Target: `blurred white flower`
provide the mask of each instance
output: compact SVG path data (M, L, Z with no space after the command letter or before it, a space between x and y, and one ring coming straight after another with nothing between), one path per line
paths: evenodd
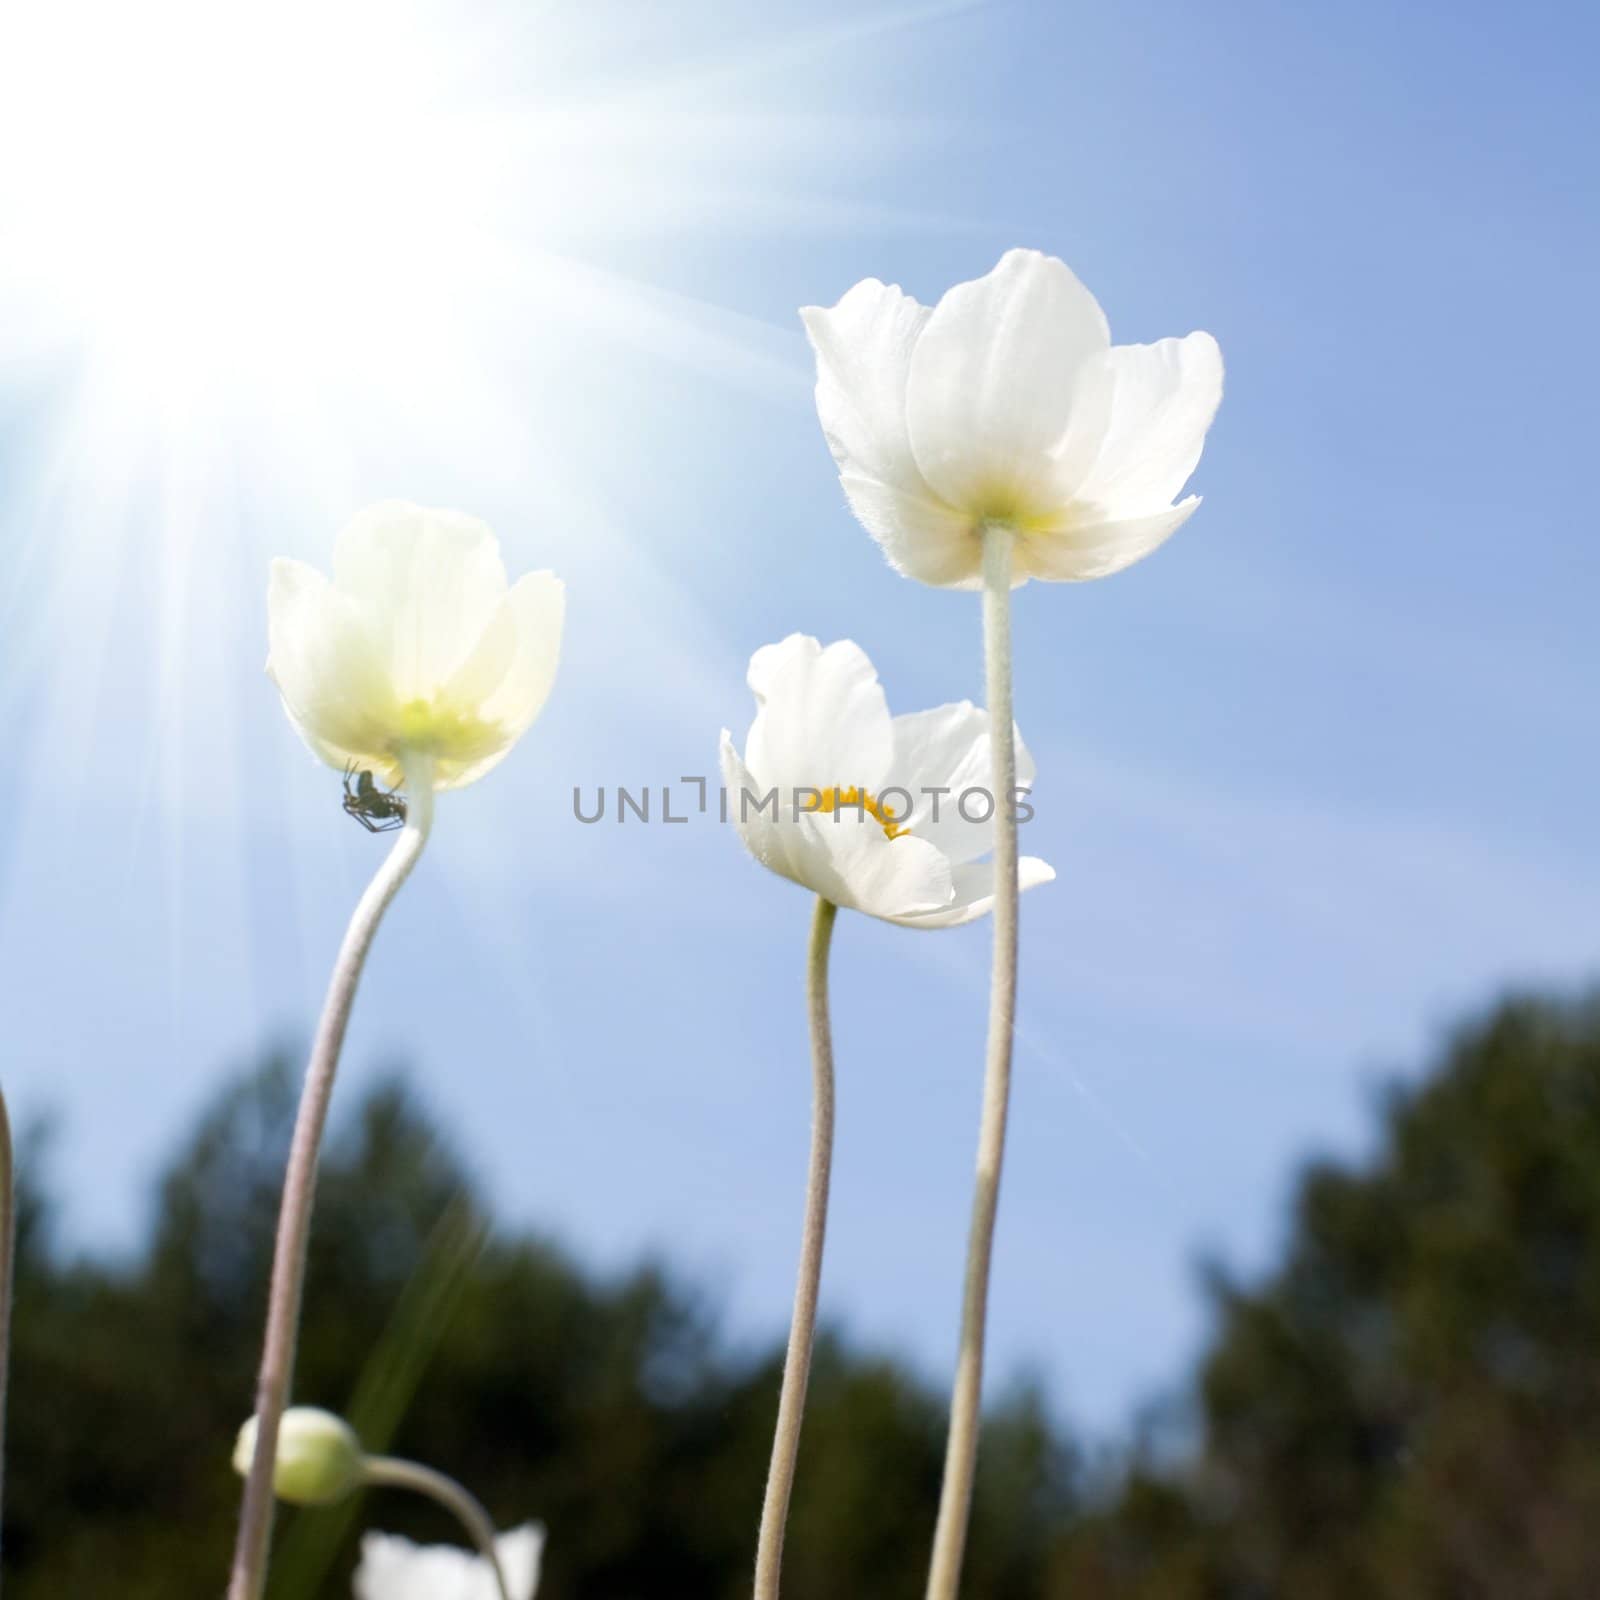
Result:
M1012 800L992 793L987 713L966 701L892 719L874 668L859 646L848 640L822 647L816 639L796 634L754 653L747 676L759 706L741 758L727 730L721 734L721 761L728 811L749 851L762 864L839 905L911 927L945 927L970 921L990 909L994 888L993 864L977 860L992 848L992 808ZM1053 869L1035 857L1019 861L1019 884L1025 889L1054 878ZM1018 788L1031 788L1034 764L1017 737Z
M292 722L310 748L333 767L367 770L391 787L403 780L408 759L421 756L431 763L434 788L447 789L469 784L495 766L538 715L553 683L559 654L564 604L564 585L550 572L535 572L509 586L496 539L487 525L464 514L389 500L362 511L344 528L335 544L332 581L303 562L281 559L273 562L269 592L270 651L267 666Z
M501 1600L491 1568L483 1558L453 1546L419 1546L402 1537L370 1532L362 1540L361 1559L354 1578L354 1600ZM531 1600L537 1587L545 1532L541 1525L530 1523L496 1538L495 1547L511 1600Z
M852 509L899 571L936 586L979 588L983 525L1003 524L1015 532L1012 584L1036 578L1072 581L1108 576L1150 552L1180 526L1200 503L1197 496L1171 503L1193 472L1222 394L1222 360L1215 339L1203 331L1149 345L1112 346L1102 308L1062 261L1031 250L1011 250L986 277L953 287L932 310L873 278L855 285L834 308L805 307L801 313L816 354L818 412Z
M288 1408L280 1418L272 1490L277 1499L295 1505L324 1505L339 1501L363 1484L366 1459L359 1438L342 1418L318 1407L298 1406ZM232 1464L241 1477L248 1476L256 1448L257 1420L253 1416L239 1429Z

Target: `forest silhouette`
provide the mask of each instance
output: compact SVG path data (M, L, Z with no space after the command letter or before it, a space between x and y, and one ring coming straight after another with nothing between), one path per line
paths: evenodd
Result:
M1593 1600L1600 1576L1600 999L1524 996L1503 1001L1450 1036L1426 1071L1386 1095L1372 1155L1359 1164L1316 1161L1302 1174L1280 1263L1256 1281L1209 1272L1214 1332L1195 1373L1173 1377L1184 1406L1180 1438L1084 1457L1034 1389L1018 1385L988 1416L964 1594L990 1600ZM549 1527L544 1600L734 1599L746 1595L781 1359L780 1346L753 1355L720 1328L713 1300L661 1261L608 1277L586 1270L545 1235L494 1226L447 1137L405 1081L394 1077L347 1106L323 1163L296 1397L348 1415L367 1444L429 1462L468 1484L503 1526L536 1517ZM25 1139L4 1551L12 1600L115 1595L121 1600L213 1600L226 1573L240 1486L227 1461L249 1406L277 1198L300 1064L282 1052L222 1092L167 1167L146 1246L127 1262L74 1257L55 1243L47 1136ZM835 1332L822 1341L808 1411L784 1577L788 1600L914 1600L922 1593L941 1465L944 1397L939 1387ZM379 1491L335 1507L282 1514L272 1600L347 1597L360 1531L375 1526L435 1541L457 1535L427 1504Z

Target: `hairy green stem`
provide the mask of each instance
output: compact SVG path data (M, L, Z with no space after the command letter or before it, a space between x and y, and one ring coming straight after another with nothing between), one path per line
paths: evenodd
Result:
M279 1427L292 1382L318 1164L340 1053L361 974L380 920L419 858L431 828L433 812L433 764L430 756L410 756L405 763L407 823L357 905L338 954L316 1034L293 1133L277 1230L263 1350L257 1385L255 1451L245 1485L227 1600L261 1600L266 1581L273 1509L273 1482Z
M956 1600L970 1516L981 1423L981 1398L988 1294L1008 1111L1017 985L1019 888L1014 730L1011 677L1010 598L1013 532L1005 525L987 524L983 531L983 624L994 799L994 938L985 1076L957 1365L953 1389L944 1474L927 1589L928 1600Z
M778 1600L784 1537L795 1472L814 1343L829 1194L834 1128L834 1073L828 998L829 955L837 907L820 896L816 903L808 949L807 988L813 1079L812 1130L799 1270L772 1453L759 1533L754 1586L755 1600Z
M364 1468L364 1480L368 1486L406 1488L429 1497L457 1518L480 1555L491 1569L502 1600L510 1600L510 1591L497 1552L494 1526L483 1506L462 1486L444 1474L416 1463L388 1457L367 1457Z

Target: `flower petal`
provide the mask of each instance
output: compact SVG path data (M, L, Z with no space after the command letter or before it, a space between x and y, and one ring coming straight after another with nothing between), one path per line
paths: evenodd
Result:
M361 511L339 534L334 553L334 584L354 601L373 636L386 650L391 678L399 701L431 700L477 646L508 589L496 539L487 524L458 512L421 507L402 501L386 501Z
M483 713L504 723L520 736L542 710L555 681L564 629L565 585L549 570L526 574L512 587L508 602L516 628L516 651L498 690L486 700Z
M977 859L993 848L992 803L1000 800L993 792L988 712L967 700L893 718L895 753L890 782L909 791L913 798L911 812L904 820L912 835L929 841L956 865ZM1014 728L1018 788L1031 789L1035 774L1034 761ZM969 801L965 809L983 820L968 821L962 813L962 796L971 790L979 790L986 799ZM904 805L897 794L891 804Z
M792 790L775 790L758 782L737 752L726 729L721 736L720 760L727 797L727 813L751 855L762 865L838 905L888 919L933 912L949 904L954 893L950 864L932 844L904 836L890 840L876 820L850 809L826 814L798 811Z
M280 558L271 563L268 600L269 648L267 670L278 688L291 722L317 755L337 768L353 762L392 782L400 775L388 756L396 704L385 661L350 602L322 574L304 563Z
M876 820L845 810L823 815L803 813L798 823L819 838L830 862L835 891L826 895L836 904L887 920L934 914L951 904L955 893L951 864L933 844L910 835L889 839Z
M546 1530L541 1524L528 1523L497 1536L495 1548L512 1600L531 1600L538 1586Z
M791 803L793 789L859 786L876 791L888 770L893 748L893 735L885 695L870 660L854 641L839 641L824 648L812 637L797 634L754 652L747 676L759 708L746 741L746 762L757 780L766 787L779 786L785 806Z
M807 858L813 840L796 830L786 835L781 829L783 798L773 786L762 788L737 751L728 730L721 730L719 756L725 794L724 807L751 856L767 869L807 886L824 869ZM774 796L771 805L765 804L769 791Z
M1061 260L1034 251L1013 250L984 278L954 287L942 298L914 345L908 378L907 417L912 452L924 478L941 498L974 516L1024 521L1039 517L1066 499L1058 478L1057 457L1065 442L1079 376L1088 362L1109 347L1109 333L1101 307Z
M992 910L994 895L994 866L990 861L957 866L954 872L954 898L950 905L930 913L890 918L903 926L918 928L941 928L961 925L974 920ZM1023 856L1018 861L1019 893L1052 880L1056 877L1054 869L1039 857Z
M906 389L913 347L931 312L896 287L869 278L855 285L833 308L805 307L799 312L817 359L816 401L823 431L841 472L851 471L918 498L931 494L914 461L907 434Z
M565 585L549 571L522 576L502 602L476 648L443 688L442 703L461 706L475 721L496 731L497 747L486 753L467 751L459 762L440 761L438 788L456 788L477 780L500 762L539 714L552 688L557 670L563 629Z
M1015 570L1021 576L1054 581L1084 581L1111 575L1149 554L1185 523L1201 503L1199 496L1191 496L1176 506L1146 517L1081 526L1067 525L1060 530L1031 532L1016 541Z
M981 588L981 540L971 518L930 497L920 498L854 471L844 471L839 478L853 513L881 548L890 565L904 575L937 587Z
M1101 522L1147 516L1170 505L1198 466L1205 437L1221 401L1224 368L1218 343L1209 333L1196 332L1147 345L1116 346L1101 359L1101 383L1110 389L1109 413L1097 459L1074 493L1076 499L1093 507L1093 521Z
M870 278L856 285L832 308L804 307L800 314L817 359L816 401L819 417L852 510L898 571L935 585L952 584L973 575L977 558L969 547L971 518L942 502L925 481L912 454L907 432L906 395L912 349L931 312L899 289Z
M479 1555L454 1546L418 1546L406 1538L374 1532L363 1536L360 1562L354 1578L354 1600L498 1600L499 1593L491 1568ZM545 1535L542 1527L531 1523L496 1538L496 1552L512 1600L531 1600L536 1590Z

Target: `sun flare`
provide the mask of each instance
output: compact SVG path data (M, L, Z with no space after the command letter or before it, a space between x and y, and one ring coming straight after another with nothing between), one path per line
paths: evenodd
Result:
M613 417L637 413L640 388L669 376L804 401L806 361L784 304L779 326L718 303L718 252L747 250L751 239L856 229L877 174L930 131L885 109L868 40L934 22L971 0L790 15L702 0L657 9L622 0L146 0L58 0L0 10L0 406L9 468L0 489L0 709L17 729L18 758L59 773L74 816L111 769L133 833L160 850L171 905L187 893L198 795L219 835L239 839L281 800L252 786L252 728L237 710L259 669L260 573L274 553L312 551L363 502L398 492L504 508L508 539L528 538L529 563L562 560L561 537L633 579L611 602L689 665L704 646L671 621L694 611L642 528L615 520L592 464L610 456ZM629 433L630 457L647 477L661 448L645 426ZM23 839L51 824L45 809L19 821ZM25 426L2 402L26 395Z
M59 342L148 411L215 400L218 392L300 391L365 367L383 378L387 358L424 313L433 321L470 294L501 163L492 131L492 106L471 99L470 65L418 7L289 3L270 7L164 0L137 7L68 0L27 10L0 74L0 188L10 290L26 300L34 335Z

